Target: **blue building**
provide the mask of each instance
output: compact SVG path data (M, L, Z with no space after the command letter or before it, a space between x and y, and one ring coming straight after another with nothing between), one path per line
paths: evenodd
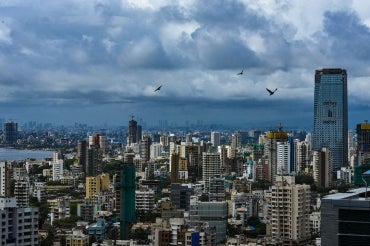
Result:
M319 150L323 147L328 147L332 154L332 159L333 171L337 171L342 167L347 166L348 160L348 113L347 90L347 74L346 70L338 68L328 69L316 70L315 77L314 100L314 122L313 137L312 141L314 150Z
M106 224L104 220L105 219L98 219L96 223L93 224L88 226L87 231L88 229L88 234L91 236L95 236L95 237L97 240L104 239L104 238L106 234Z

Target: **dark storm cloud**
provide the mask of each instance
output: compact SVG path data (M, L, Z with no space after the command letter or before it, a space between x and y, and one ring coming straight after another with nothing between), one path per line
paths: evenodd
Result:
M14 105L14 111L1 107L5 118L27 111L27 107L32 107L32 113L38 118L58 117L61 108L72 117L90 119L94 108L106 119L120 121L117 112L147 115L156 120L163 116L181 121L203 118L217 121L220 114L225 121L241 124L267 121L302 121L306 124L312 111L314 70L326 67L345 67L349 75L349 96L351 105L369 105L368 96L363 88L367 85L370 75L370 68L367 64L370 56L368 41L370 37L366 14L350 3L343 7L322 3L317 10L317 3L303 4L298 1L215 1L211 4L206 1L181 2L163 1L68 1L60 2L52 1L42 3L29 1L25 2L9 1L0 3L0 12L4 21L0 23L0 105ZM265 88L278 88L278 93L272 97L267 96ZM160 84L164 85L160 92L154 94L154 89ZM243 77L235 75L244 67Z
M362 23L358 16L353 12L326 12L324 22L324 31L330 41L329 48L331 52L327 54L334 59L342 59L342 64L356 73L361 73L362 68L361 63L370 61L370 48L369 44L370 36L370 29Z

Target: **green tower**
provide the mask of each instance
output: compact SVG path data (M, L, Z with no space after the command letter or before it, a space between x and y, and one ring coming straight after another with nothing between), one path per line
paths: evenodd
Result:
M133 162L134 153L126 153L124 156L124 163L123 163L120 175L121 175L119 186L120 190L121 201L120 208L120 230L121 228L120 239L123 240L129 240L129 231L132 225L136 221L135 200L135 190L136 186L135 181L135 166Z

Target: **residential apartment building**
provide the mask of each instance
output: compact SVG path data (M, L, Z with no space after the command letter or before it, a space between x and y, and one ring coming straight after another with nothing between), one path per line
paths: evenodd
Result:
M147 188L143 188L139 190L136 190L135 193L135 205L136 211L145 212L149 212L153 210L155 206L155 191Z
M38 246L38 224L39 212L38 208L25 207L23 208L17 208L16 203L16 198L12 197L13 198L0 198L0 244L10 246Z
M272 239L277 243L281 243L284 245L303 245L310 237L310 222L309 218L310 206L310 185L305 185L295 184L295 176L277 176L276 181L271 188L271 201L269 207L269 211Z

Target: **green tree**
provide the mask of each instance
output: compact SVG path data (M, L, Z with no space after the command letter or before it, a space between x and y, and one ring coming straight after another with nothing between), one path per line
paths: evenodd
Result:
M65 160L64 161L64 167L66 170L70 170L70 168L74 163L76 160L77 159L67 159Z
M53 245L55 238L54 228L51 226L49 226L47 230L47 234L46 238L42 238L40 241L40 245L43 246L48 246Z
M259 235L265 235L266 233L266 224L262 223L258 217L256 216L251 216L253 217L249 217L247 221L249 226L252 226L256 229L254 230L246 230L245 233L247 237L250 237L255 238Z
M41 229L44 224L47 218L50 211L49 206L47 202L41 202L38 207L39 207L39 229L40 227Z
M233 225L229 223L227 223L227 234L229 237L233 237L237 235L241 234L241 231L239 227L235 225Z
M314 184L314 180L312 176L307 174L300 174L295 177L295 183L298 184L303 184L312 185Z
M146 243L148 241L148 237L150 234L150 228L145 229L143 228L138 228L132 231L131 232L131 237L134 240L138 241L138 243Z
M252 190L268 190L271 184L271 182L267 180L261 179L259 180L258 180L252 184Z

